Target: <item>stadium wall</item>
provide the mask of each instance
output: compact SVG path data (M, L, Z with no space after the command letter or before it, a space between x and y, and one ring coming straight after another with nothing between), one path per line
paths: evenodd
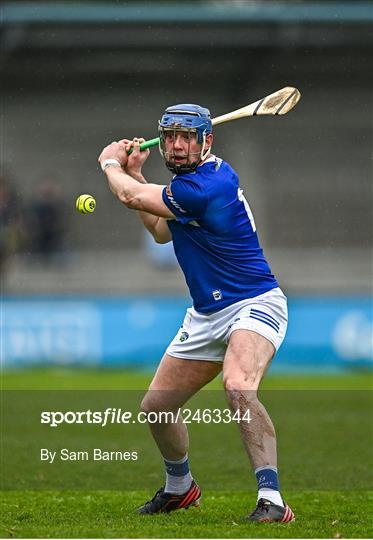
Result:
M184 312L189 303L187 299L180 297L154 297L128 296L119 299L90 297L52 298L33 297L26 300L13 297L5 297L1 306L1 349L2 365L5 369L45 364L62 366L73 365L147 369L156 366L168 343L173 337L182 321ZM286 339L271 368L273 372L294 372L305 371L330 372L362 368L372 368L373 354L373 322L372 299L360 297L292 297L289 301L289 325Z

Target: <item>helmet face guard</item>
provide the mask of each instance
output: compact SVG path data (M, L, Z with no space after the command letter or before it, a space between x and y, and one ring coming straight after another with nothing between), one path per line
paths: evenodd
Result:
M165 161L167 168L176 174L194 171L199 164L208 156L211 148L206 148L206 135L212 132L212 126L209 110L198 105L190 104L181 104L173 106L167 108L159 123L159 136L160 140L159 147L160 152ZM174 142L176 137L176 133L182 131L188 133L188 154L186 155L188 162L184 164L177 164L173 158L175 158L175 152L168 152L166 148L166 136L172 134ZM190 152L191 135L195 135L197 143L202 146L201 150L195 154Z

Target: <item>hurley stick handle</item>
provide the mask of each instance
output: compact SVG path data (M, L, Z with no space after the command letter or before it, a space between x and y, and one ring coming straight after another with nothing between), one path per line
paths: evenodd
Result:
M140 151L142 151L157 145L159 144L159 137L152 139L146 141L140 145ZM129 154L131 154L133 152L133 148L132 147L128 153Z

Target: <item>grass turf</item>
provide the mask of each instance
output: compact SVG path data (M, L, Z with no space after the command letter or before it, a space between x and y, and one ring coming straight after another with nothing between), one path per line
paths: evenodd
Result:
M365 492L292 492L286 493L296 514L295 522L288 524L259 524L247 522L243 517L254 504L253 495L249 496L245 493L224 491L205 493L200 509L183 510L166 515L148 516L139 516L133 510L150 495L142 491L122 492L8 492L2 505L2 537L87 538L261 538L370 538L373 532L369 507L372 503L372 495Z
M1 384L3 389L20 390L43 390L47 389L54 390L117 390L121 389L136 390L146 389L152 377L152 372L128 371L117 369L107 369L57 368L42 368L9 370L2 373ZM372 372L353 372L337 375L332 374L278 375L269 375L263 380L262 389L289 390L341 390L356 390L373 389L373 379ZM215 389L222 387L219 375L215 380L210 383L206 388Z
M297 491L285 491L284 495L296 514L296 522L287 525L277 524L253 524L245 521L244 516L255 505L255 495L252 482L246 491L231 489L230 476L218 469L210 474L216 476L218 489L203 489L203 502L201 508L152 517L135 515L135 508L153 495L152 491L162 474L159 470L159 461L154 461L155 477L149 483L149 489L134 491L86 491L26 490L2 491L1 496L1 537L62 538L116 538L120 537L135 538L297 538L369 538L373 534L370 508L372 504L373 494L357 484L354 488L342 490L327 490L329 480L325 480L325 490L310 490L299 488L294 478L291 483ZM57 369L38 369L2 373L2 388L19 390L34 389L145 389L151 377L151 374L134 372ZM267 389L299 389L363 390L372 388L372 378L366 374L351 374L341 376L269 376L263 385ZM335 462L336 474L342 474L346 467L346 461ZM211 441L211 447L216 451L224 448L221 442ZM218 388L222 385L217 379L208 387ZM325 453L325 463L337 459ZM323 463L320 462L320 477L323 482ZM325 431L320 433L320 437L327 438L329 434ZM351 414L355 418L358 410L354 409ZM357 454L357 463L362 461Z

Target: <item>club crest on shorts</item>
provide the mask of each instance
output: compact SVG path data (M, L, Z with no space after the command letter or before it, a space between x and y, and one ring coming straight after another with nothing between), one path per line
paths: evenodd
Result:
M212 293L212 295L215 301L221 300L222 298L222 294L220 290L214 290Z
M189 337L189 336L188 332L184 331L182 331L180 336L179 339L180 342L185 342Z

